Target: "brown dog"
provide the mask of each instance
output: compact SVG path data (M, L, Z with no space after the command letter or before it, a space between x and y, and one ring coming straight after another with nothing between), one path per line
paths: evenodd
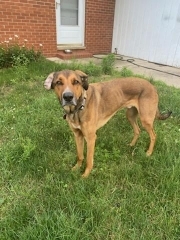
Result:
M88 84L88 78L86 74L78 70L74 71L68 70L63 70L63 71L52 73L46 78L44 85L47 90L53 88L65 112L65 117L74 134L77 148L77 155L78 159L76 164L73 169L81 167L84 157L83 153L84 145L84 138L87 143L87 159L86 168L83 177L87 177L92 169L93 167L93 161L96 136L96 131L105 124L106 124L111 117L120 109L127 108L126 115L134 130L134 136L130 145L134 146L140 134L140 130L137 121L138 113L140 118L142 125L148 133L150 138L150 144L146 154L149 156L152 154L156 138L156 137L153 127L153 123L155 118L163 120L170 116L171 112L163 115L159 113L158 106L158 95L154 86L147 81L139 78L124 78L116 79L111 81Z

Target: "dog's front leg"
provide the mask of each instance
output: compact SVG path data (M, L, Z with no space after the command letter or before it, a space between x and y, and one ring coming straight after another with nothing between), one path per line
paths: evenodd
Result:
M82 177L88 177L88 176L90 173L93 167L94 150L95 146L96 137L96 133L92 133L90 134L89 134L86 136L85 137L87 144L87 159L85 172L83 173Z
M77 153L77 162L73 168L71 169L74 170L75 170L81 167L84 157L83 150L84 152L84 137L81 131L77 129L78 130L73 130L75 138Z

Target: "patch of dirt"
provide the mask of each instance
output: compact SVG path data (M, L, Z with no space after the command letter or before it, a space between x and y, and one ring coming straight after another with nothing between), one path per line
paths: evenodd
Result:
M10 94L11 92L12 94L13 88L12 87L6 86L1 86L0 89L0 97L4 97Z

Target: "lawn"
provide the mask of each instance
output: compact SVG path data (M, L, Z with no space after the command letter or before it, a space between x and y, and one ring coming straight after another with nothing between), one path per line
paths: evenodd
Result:
M99 240L172 240L179 239L180 232L180 89L169 87L159 81L150 80L158 90L160 98L159 107L161 111L172 110L172 116L165 121L155 121L155 128L157 139L153 155L147 158L145 154L149 141L147 133L142 130L140 138L136 146L132 148L128 146L132 138L132 129L127 121L123 110L117 113L98 133L95 155L95 166L88 179L81 179L81 172L72 172L71 168L75 162L75 145L73 136L66 122L63 118L63 113L54 93L43 88L43 81L50 72L61 69L68 66L57 64L44 60L36 63L31 63L27 68L7 69L0 70L0 173L0 240L7 240ZM98 68L90 64L86 66L79 66L92 75L88 80L92 82L113 78L113 76L99 76ZM127 69L113 75L120 76L129 74Z

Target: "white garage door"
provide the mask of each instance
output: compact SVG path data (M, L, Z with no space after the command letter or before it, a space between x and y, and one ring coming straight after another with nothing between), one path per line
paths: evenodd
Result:
M117 49L117 53L128 56L142 59L154 62L173 66L180 67L180 0L116 0L114 26L113 36L112 53L116 47Z

